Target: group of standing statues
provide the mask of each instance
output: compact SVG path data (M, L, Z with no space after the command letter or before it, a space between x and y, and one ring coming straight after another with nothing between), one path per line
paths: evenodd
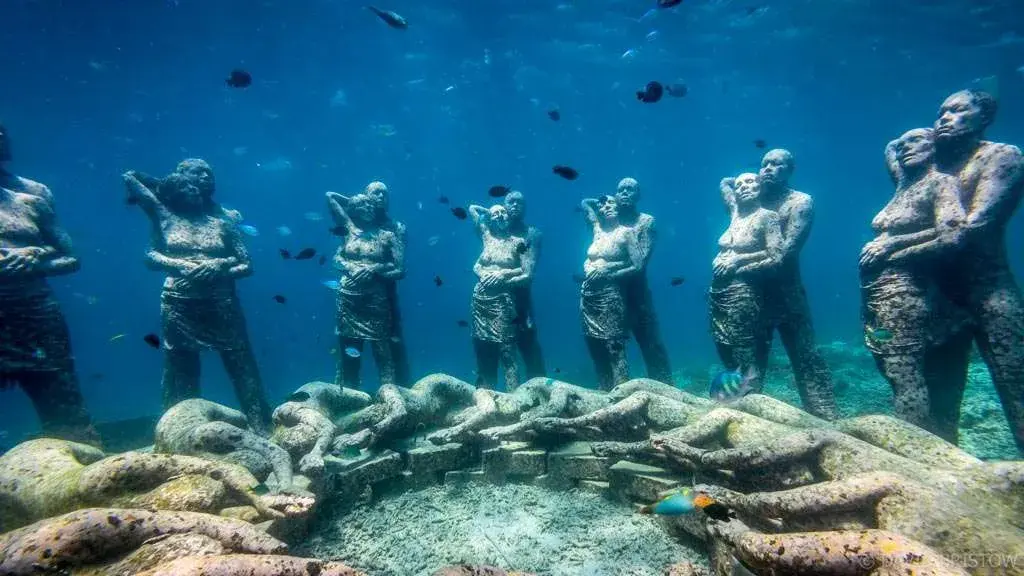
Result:
M1005 229L1021 198L1024 163L1017 147L981 140L996 113L995 99L982 92L962 91L944 101L934 128L912 130L886 146L885 156L897 193L871 224L877 236L862 249L860 264L866 344L893 390L897 415L955 442L971 344L976 343L991 374L1018 445L1024 449L1024 304L1007 262ZM214 172L205 161L190 158L163 179L132 171L123 174L130 204L141 208L152 224L147 266L166 274L161 297L164 406L199 396L200 350L218 351L252 428L267 435L271 416L234 283L253 272L239 227L241 215L214 202ZM759 171L723 179L719 188L731 222L719 240L708 296L711 334L724 367L744 373L754 392L760 389L776 330L789 357L804 407L827 420L838 416L831 377L817 346L798 259L814 221L812 197L788 186L796 164L791 153L777 148L764 155ZM66 325L45 278L78 270L69 239L56 223L52 193L44 186L2 169L10 157L10 139L0 126L0 387L19 384L36 406L45 433L93 443L98 441L78 388ZM651 379L673 384L668 353L662 341L645 271L656 243L655 219L639 210L640 186L636 180L624 177L613 194L582 200L581 210L593 234L580 277L580 322L601 390L627 382L626 340L634 336ZM380 384L409 385L410 375L396 287L405 274L406 229L388 215L389 193L384 183L374 182L350 198L328 191L327 202L341 243L332 261L341 276L337 293L337 329L340 353L336 383L358 390L361 352L367 342L379 369ZM524 195L514 190L492 207L470 206L468 212L482 244L471 301L473 342L479 387L514 389L520 384L519 355L529 378L546 374L530 294L542 242L540 232L526 223Z

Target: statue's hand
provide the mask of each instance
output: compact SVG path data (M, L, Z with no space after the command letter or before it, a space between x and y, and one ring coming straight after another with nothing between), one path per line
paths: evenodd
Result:
M539 418L534 421L532 427L535 431L547 433L552 433L564 429L566 426L566 419L553 417L542 417L544 418Z
M259 497L260 502L265 510L274 511L273 516L294 517L299 517L307 515L310 511L315 503L315 498L308 496L285 494L266 494Z
M725 191L730 191L734 190L735 184L735 177L725 177L720 182L720 190Z
M878 263L886 258L891 252L891 244L885 239L876 239L866 244L861 251L859 264L861 268L868 268Z
M190 271L186 273L188 279L203 282L212 280L222 275L227 271L229 263L228 259L210 259L200 263Z
M720 279L725 278L734 274L737 268L735 258L728 255L722 254L722 255L717 256L713 264L713 274L716 279Z
M325 465L323 457L319 454L309 453L301 458L298 465L299 472L304 475L312 477L320 477L323 473Z
M42 248L36 247L25 247L19 248L0 249L0 276L7 276L23 274L29 274L36 271L41 261L40 259L45 252Z
M348 275L351 281L359 283L368 281L373 278L373 271L369 268L365 267L361 267L355 269Z

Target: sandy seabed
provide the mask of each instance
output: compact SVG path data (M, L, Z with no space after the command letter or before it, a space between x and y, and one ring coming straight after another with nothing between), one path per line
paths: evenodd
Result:
M654 517L637 514L631 507L611 501L595 493L579 491L559 491L528 485L505 485L471 484L463 486L438 486L388 497L333 518L326 509L303 544L293 550L298 554L343 561L374 576L428 576L444 565L462 563L489 564L512 570L533 572L546 576L658 576L670 564L686 561L707 565L705 555L673 539Z

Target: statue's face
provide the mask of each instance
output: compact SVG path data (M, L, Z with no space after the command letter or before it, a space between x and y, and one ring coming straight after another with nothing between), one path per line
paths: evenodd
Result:
M206 198L212 197L215 189L215 181L212 169L209 164L201 160L190 159L182 162L177 167L176 172L183 178L184 188L192 188L189 190L182 190L181 193L196 194Z
M787 152L783 150L771 150L763 157L759 174L760 180L766 184L783 186L787 185L793 171L793 165L792 156Z
M371 196L364 193L351 197L349 208L351 218L361 224L366 224L373 221L375 216L377 205L377 200Z
M602 217L607 220L614 220L618 218L619 212L618 200L612 196L604 196L599 209L599 211Z
M735 183L735 192L737 201L742 202L752 202L758 199L760 192L760 182L757 174L749 173L745 173L737 177Z
M983 133L985 126L985 120L983 111L977 100L970 92L960 91L947 98L940 108L939 116L934 125L936 140L951 140Z
M617 208L634 208L639 200L639 196L640 192L638 183L631 178L621 180L617 188L615 196Z
M10 161L12 157L10 141L6 128L2 125L0 125L0 162L5 162Z
M903 168L915 168L930 163L933 159L935 151L933 130L923 129L914 129L901 136L896 145L896 150L898 154L898 161Z
M497 231L506 231L509 226L509 214L505 207L501 205L494 205L489 210L489 219L491 228Z
M375 213L383 215L387 213L389 201L388 200L388 189L382 182L374 182L366 187L364 193L372 203Z
M514 220L519 221L523 219L525 215L525 200L523 194L517 191L512 191L505 197L504 206L509 216L510 220Z

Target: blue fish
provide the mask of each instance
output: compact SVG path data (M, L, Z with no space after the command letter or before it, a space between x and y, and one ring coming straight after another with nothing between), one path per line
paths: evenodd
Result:
M238 229L245 234L249 236L256 237L260 235L258 229L251 225L245 224L239 224Z
M354 358L359 358L361 355L360 351L353 347L346 347L344 353L348 356Z
M691 513L699 509L703 511L709 517L722 521L728 521L735 515L732 510L705 492L686 487L665 496L654 504L641 506L637 511L642 514L652 514L666 516L679 516Z
M713 399L721 401L727 401L742 397L754 391L754 385L755 376L753 370L748 371L745 377L738 369L733 371L724 371L718 374L711 383L709 391L709 396Z
M324 286L332 290L340 290L340 283L336 280L330 279L328 280L324 280L320 283Z

